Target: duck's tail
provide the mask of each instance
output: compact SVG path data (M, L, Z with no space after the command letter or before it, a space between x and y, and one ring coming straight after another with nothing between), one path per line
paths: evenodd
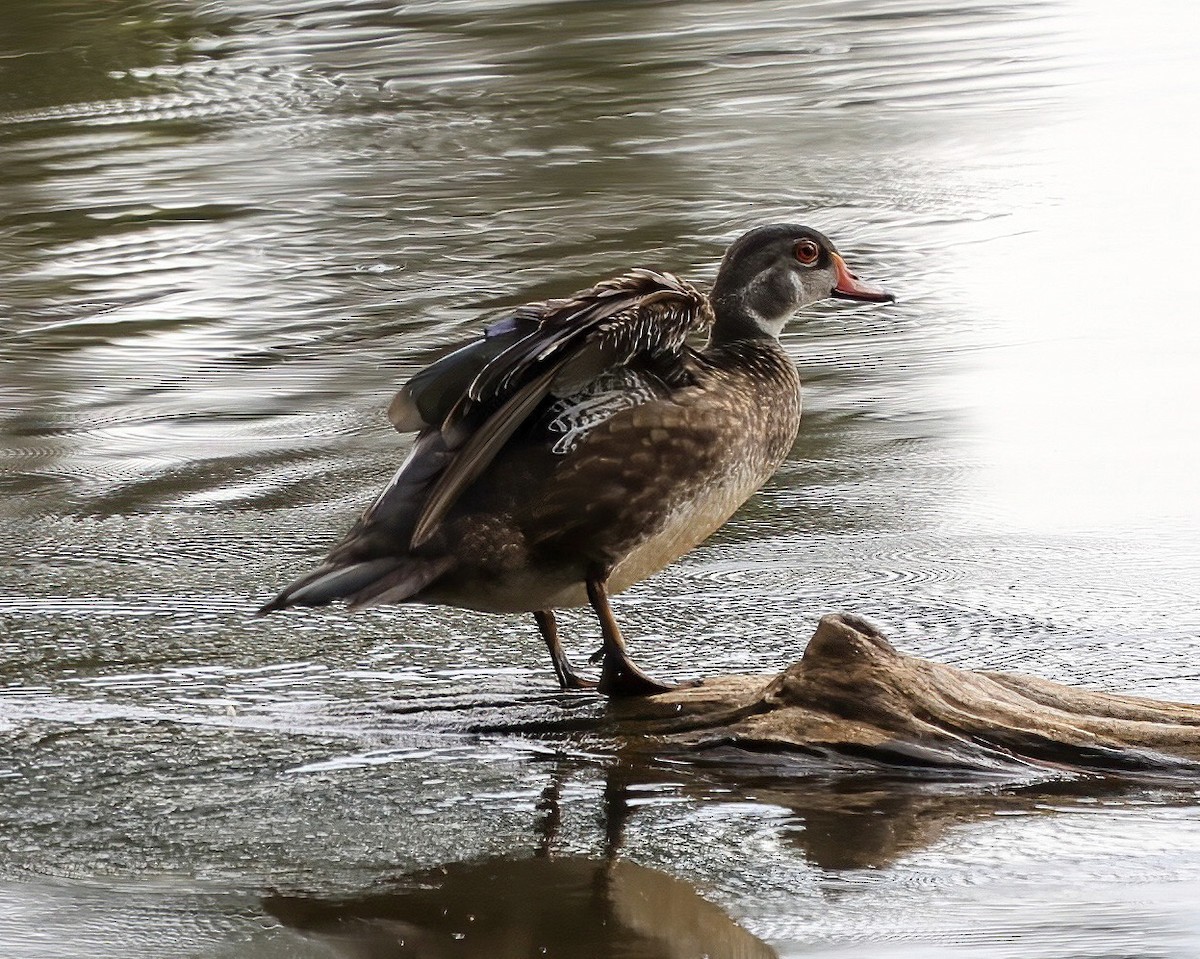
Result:
M409 551L413 526L431 486L440 475L449 457L445 442L438 430L428 429L420 435L404 463L386 487L319 567L297 580L257 611L259 616L294 606L320 606L343 599L353 608L386 603L399 603L411 598L454 565L451 556L413 556Z
M260 616L293 606L321 606L337 600L346 600L351 609L383 604L399 603L414 596L449 569L453 562L449 557L439 559L385 557L346 563L327 563L296 581L256 612Z

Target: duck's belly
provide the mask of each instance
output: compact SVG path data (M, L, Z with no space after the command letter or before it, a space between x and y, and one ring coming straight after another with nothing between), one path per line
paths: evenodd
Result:
M746 469L691 495L680 498L651 524L646 535L637 539L614 565L608 581L609 594L619 593L655 574L705 540L722 526L770 475ZM588 606L583 563L538 568L524 567L492 573L481 570L440 583L420 596L418 600L489 612L513 613Z
M619 593L659 571L701 543L724 524L770 475L756 475L747 470L744 475L729 476L722 482L678 504L665 515L654 533L637 543L614 568L609 580L609 592Z

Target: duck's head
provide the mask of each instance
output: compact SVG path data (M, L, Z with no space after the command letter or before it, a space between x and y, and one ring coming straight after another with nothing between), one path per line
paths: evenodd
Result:
M869 302L894 302L895 297L880 287L862 281L852 273L832 242L817 230L795 224L777 224L757 228L743 235L729 247L721 263L711 296L716 317L713 332L713 341L760 337L778 337L786 323L798 309L830 296Z

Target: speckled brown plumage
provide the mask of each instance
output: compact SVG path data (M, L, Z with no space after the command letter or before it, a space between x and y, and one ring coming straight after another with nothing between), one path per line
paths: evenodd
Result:
M564 299L524 306L489 326L483 336L415 375L391 404L389 416L398 429L419 432L409 459L320 567L285 590L261 612L346 598L352 606L418 601L500 612L534 612L563 686L581 686L560 647L552 610L589 603L600 618L605 653L600 688L610 693L648 693L664 689L632 665L607 598L654 573L712 534L773 473L794 443L800 419L800 383L795 367L776 338L796 309L829 295L882 302L891 296L853 277L829 240L810 228L785 223L752 231L730 245L710 297L672 275L639 269ZM712 329L707 347L696 349L687 340Z
M585 570L600 567L614 570L610 591L619 592L665 566L711 534L739 505L771 476L794 443L800 419L800 383L794 364L774 340L733 344L710 356L688 355L691 383L655 400L618 413L592 431L568 458L547 454L542 433L511 445L453 510L427 548L430 555L455 555L455 567L427 590L424 599L490 611L516 612L585 604ZM672 517L682 517L683 533L671 528ZM636 568L621 567L632 555Z

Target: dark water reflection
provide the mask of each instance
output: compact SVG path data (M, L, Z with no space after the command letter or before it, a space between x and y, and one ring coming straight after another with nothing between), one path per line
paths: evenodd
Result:
M620 857L630 819L652 813L646 799L680 793L700 802L719 804L730 795L789 812L786 835L813 865L826 872L882 868L932 846L957 827L1001 814L1045 815L1134 795L1128 786L1115 781L1051 782L980 789L978 783L936 786L887 778L789 779L749 766L680 772L627 757L605 769L602 793L595 799L596 827L602 831L601 858L561 855L557 851L565 815L579 812L563 801L563 788L582 771L565 762L558 766L536 804L543 817L535 826L536 846L521 858L506 856L443 864L402 877L383 879L356 894L324 897L295 892L273 893L264 900L265 909L287 927L349 956L524 956L529 955L663 957L673 956L770 957L778 953L737 925L688 882ZM1159 798L1173 804L1190 803L1176 795Z
M502 860L446 866L412 877L398 890L376 891L346 900L321 901L292 896L268 899L265 907L285 924L331 944L336 954L374 959L408 956L524 957L538 953L583 959L606 956L666 957L712 955L753 959L770 959L778 954L743 930L684 883L664 873L624 861L606 862L583 858Z
M842 607L875 617L899 645L934 658L1196 701L1200 516L1196 509L1200 336L1187 302L1196 241L1194 9L1165 0L1133 15L1071 0L948 7L921 0L662 4L153 1L5 3L0 41L0 776L0 942L11 957L113 954L328 955L328 943L287 931L262 910L266 889L302 890L312 902L354 904L397 877L401 891L445 868L450 899L476 868L530 869L525 888L551 890L620 873L662 888L782 955L1181 956L1200 949L1197 805L1186 795L1045 784L920 784L621 766L607 742L465 733L455 705L542 718L597 709L592 699L562 700L529 623L441 610L251 618L248 611L322 551L404 454L381 412L394 385L493 311L644 263L706 281L731 235L770 218L804 219L832 234L862 272L898 289L895 309L820 308L786 334L808 389L802 437L776 480L705 547L622 599L622 615L645 665L661 675L771 669L797 656L818 615ZM556 781L562 825L545 857L543 792ZM565 616L574 650L595 646L587 618Z
M445 864L397 879L386 880L352 896L323 898L294 893L276 893L264 899L265 910L287 927L333 947L336 953L354 956L458 956L519 957L542 954L569 957L623 956L650 959L706 955L743 959L769 959L778 953L744 930L685 881L618 857L631 805L644 778L621 763L610 769L597 808L603 837L603 857L596 858L556 853L564 817L562 790L571 768L563 763L540 796L536 854L518 858L507 856Z

